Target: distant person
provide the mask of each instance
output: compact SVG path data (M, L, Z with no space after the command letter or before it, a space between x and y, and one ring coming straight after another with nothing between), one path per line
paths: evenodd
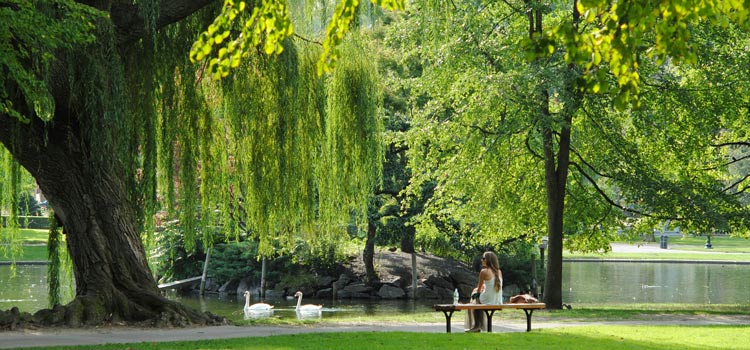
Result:
M474 303L495 305L503 303L502 290L502 274L499 267L499 262L497 256L492 252L488 251L482 254L482 268L479 274L478 286L472 292L472 302ZM478 332L482 329L486 329L486 323L484 311L480 310L471 310L467 313L466 332Z

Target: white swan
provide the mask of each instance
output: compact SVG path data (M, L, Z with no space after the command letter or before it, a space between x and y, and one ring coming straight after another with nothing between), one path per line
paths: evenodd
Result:
M300 290L294 294L294 297L298 298L297 300L297 304L295 309L297 312L304 313L320 313L322 309L322 305L315 305L311 304L301 305L301 302L303 294Z
M252 305L250 305L250 292L245 290L244 294L245 298L245 302L244 311L247 312L266 312L271 310L275 307L274 306L266 303L256 303Z

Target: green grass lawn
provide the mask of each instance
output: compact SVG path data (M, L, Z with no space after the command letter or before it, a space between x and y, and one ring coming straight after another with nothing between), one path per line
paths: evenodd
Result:
M61 347L55 347L46 349L246 349L291 350L366 349L373 350L396 349L400 350L451 349L494 349L511 350L516 349L555 350L565 349L588 350L633 350L638 349L671 350L675 349L688 350L749 349L746 336L750 331L750 326L582 326L539 330L526 333L454 333L364 332L312 333L305 334L229 339L175 342Z
M713 249L705 249L706 237L670 237L668 243L669 250L662 252L617 253L611 252L603 254L601 253L581 253L566 251L563 258L617 259L655 259L694 260L715 260L738 261L750 261L750 239L738 237L718 236L712 238L712 243ZM655 247L659 247L658 238L656 242L628 241L618 243L637 244ZM686 251L677 253L673 250ZM706 252L718 254L705 254Z
M678 250L705 251L710 251L730 253L750 253L750 239L738 237L716 236L711 238L712 249L705 249L706 237L686 237L682 238L678 237L670 237L668 244L670 248Z

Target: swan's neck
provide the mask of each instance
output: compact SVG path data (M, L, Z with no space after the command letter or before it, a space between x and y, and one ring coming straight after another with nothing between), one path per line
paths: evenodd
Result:
M246 294L245 295L245 306L247 309L250 305L249 303L250 301L250 294L248 293Z
M302 296L301 294L298 298L297 302L296 309L299 310L301 305Z

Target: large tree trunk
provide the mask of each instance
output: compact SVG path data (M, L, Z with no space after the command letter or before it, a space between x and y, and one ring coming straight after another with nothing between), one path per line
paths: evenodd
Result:
M554 137L553 130L547 126L543 132L544 146L545 170L547 201L548 257L544 294L544 301L549 309L562 309L562 264L563 242L563 226L566 186L569 167L570 137L570 118L567 119L561 128L556 155L554 149ZM549 115L548 102L542 104L544 115ZM543 98L548 101L547 93L545 90Z
M122 164L112 159L92 159L92 146L82 135L80 121L75 108L68 105L70 93L65 63L61 63L53 74L50 90L55 99L56 109L53 121L46 124L35 118L27 124L0 112L0 140L19 163L33 175L63 225L73 263L76 292L75 299L68 305L38 312L32 317L16 314L15 320L0 320L0 328L27 321L42 325L62 325L77 326L117 322L153 325L178 325L220 323L223 319L187 308L160 295L155 281L148 266L144 249L139 234L137 217L127 191ZM139 11L131 1L111 1L107 2L86 2L102 10L112 12L111 18L117 29L119 45L121 49L147 32ZM208 0L177 1L163 0L156 23L158 28L178 21L208 4ZM12 86L4 86L5 91L13 98L15 108L20 111L30 111L19 91Z
M115 162L91 161L80 148L80 143L65 122L76 118L65 118L47 126L46 134L42 122L36 121L29 124L13 123L11 127L0 129L0 140L35 178L64 227L74 270L76 297L70 304L50 310L43 310L34 315L34 322L43 325L62 325L75 326L119 322L129 323L146 321L158 325L181 325L216 322L218 318L186 308L161 296L148 266L144 249L136 225L137 221L124 185L123 172L118 170Z

